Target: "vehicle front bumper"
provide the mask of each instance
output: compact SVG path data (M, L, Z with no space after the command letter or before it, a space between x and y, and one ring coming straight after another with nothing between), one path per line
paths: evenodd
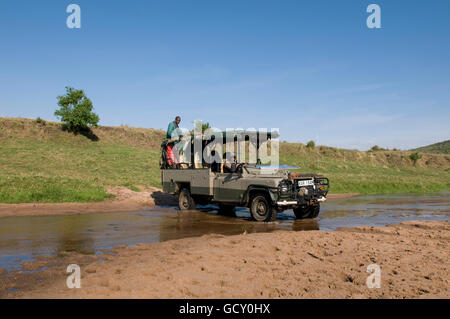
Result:
M302 204L302 202L301 201L293 200L284 200L282 201L278 201L276 202L277 206L296 206ZM326 197L322 196L318 198L315 200L318 202L324 202L326 201Z

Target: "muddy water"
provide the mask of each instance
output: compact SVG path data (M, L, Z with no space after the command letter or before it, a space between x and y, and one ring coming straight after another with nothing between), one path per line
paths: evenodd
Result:
M0 267L10 270L19 269L22 262L32 260L39 255L55 255L63 251L75 251L87 254L95 254L118 245L134 245L140 243L150 243L214 233L228 235L279 230L305 231L310 230L331 230L346 226L367 225L380 226L412 219L443 220L450 220L450 193L442 193L437 195L419 196L364 196L346 199L330 200L323 204L319 218L314 220L296 220L292 210L279 214L276 222L265 224L250 221L250 215L247 209L238 209L235 217L227 217L219 216L215 206L207 206L191 212L181 212L171 207L158 207L151 210L140 212L31 217L12 217L0 218Z

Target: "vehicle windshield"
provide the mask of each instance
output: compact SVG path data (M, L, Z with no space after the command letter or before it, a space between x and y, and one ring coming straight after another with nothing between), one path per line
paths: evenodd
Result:
M299 169L299 168L294 166L282 164L283 165L260 165L251 164L247 165L250 167L254 167L264 169Z

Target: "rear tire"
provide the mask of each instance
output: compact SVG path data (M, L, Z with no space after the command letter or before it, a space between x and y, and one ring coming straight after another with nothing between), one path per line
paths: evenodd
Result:
M180 192L178 197L178 201L179 209L182 210L191 210L195 209L195 202L191 195L189 190L187 188L183 188Z
M235 211L235 206L233 205L223 204L219 204L218 214L221 215L225 216L234 217L236 216Z
M320 204L315 205L317 206L310 206L294 208L293 210L297 219L313 219L317 217L318 217L320 210Z
M277 213L273 206L266 196L262 195L257 195L252 198L250 205L250 211L253 219L260 222L266 222L275 221Z

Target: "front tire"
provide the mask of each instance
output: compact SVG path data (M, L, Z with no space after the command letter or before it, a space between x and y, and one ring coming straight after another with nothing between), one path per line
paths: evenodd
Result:
M183 188L180 192L179 194L178 201L179 209L182 210L191 210L195 209L195 202L191 195L189 190L187 188Z
M275 221L277 213L272 204L268 200L266 196L262 195L257 195L252 198L250 205L250 211L253 219L260 222L266 222Z
M317 217L318 217L320 210L320 204L315 205L317 206L312 206L298 207L293 209L294 212L297 219L313 219Z

